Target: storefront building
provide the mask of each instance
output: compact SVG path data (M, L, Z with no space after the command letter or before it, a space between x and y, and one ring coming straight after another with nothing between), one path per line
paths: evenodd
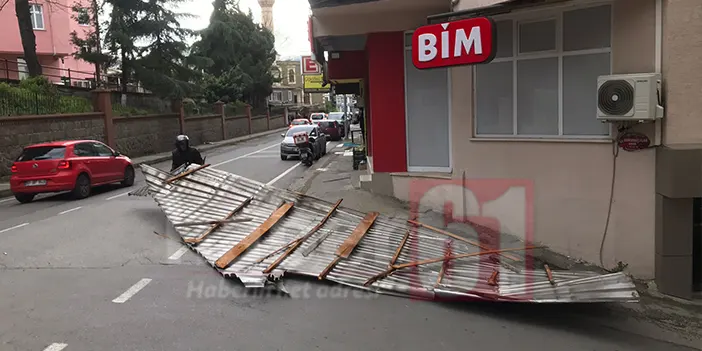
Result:
M533 239L564 255L611 268L624 263L628 272L641 279L655 279L662 292L691 299L696 286L702 282L702 243L694 222L702 194L702 120L698 116L701 108L702 74L696 61L702 51L702 23L695 19L702 10L702 2L695 0L559 0L555 1L459 0L452 7L444 0L325 1L319 8L316 0L309 0L312 8L311 29L316 54L327 51L326 74L329 79L359 79L366 111L371 174L367 179L370 189L406 200L413 198L411 182L417 178L526 179L533 181ZM488 15L496 23L496 56L490 64L419 70L412 63L412 31L427 24L427 17L452 11L466 16L465 9ZM638 73L662 73L661 104L666 107L664 119L635 126L634 130L651 138L652 147L629 153L612 146L618 131L611 125L597 120L597 78L604 75ZM451 194L436 194L432 205L440 211ZM602 244L608 217L607 234Z

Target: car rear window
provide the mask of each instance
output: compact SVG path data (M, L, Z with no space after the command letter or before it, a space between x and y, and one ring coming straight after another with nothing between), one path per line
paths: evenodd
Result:
M18 162L27 161L51 160L62 159L65 157L66 148L62 146L44 146L40 147L29 147L24 149L22 153L17 159Z
M319 126L325 128L330 128L334 126L334 122L326 121L324 121L319 123Z
M291 123L294 125L303 125L307 124L306 121L296 120Z
M314 126L310 125L306 125L304 126L297 126L290 129L288 131L286 136L291 136L296 133L301 132L305 132L310 133L314 128Z

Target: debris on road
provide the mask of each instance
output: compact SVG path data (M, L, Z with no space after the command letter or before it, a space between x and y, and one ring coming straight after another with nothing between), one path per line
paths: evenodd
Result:
M530 252L539 247L497 248L412 220L404 220L373 212L363 213L340 206L342 200L333 203L275 187L209 167L192 166L176 175L142 164L148 189L184 242L225 277L236 277L248 288L262 288L268 283L276 284L284 273L315 277L373 292L430 299L457 298L496 301L549 303L588 302L636 302L640 298L631 279L621 272L602 275L587 271L560 271L536 267Z

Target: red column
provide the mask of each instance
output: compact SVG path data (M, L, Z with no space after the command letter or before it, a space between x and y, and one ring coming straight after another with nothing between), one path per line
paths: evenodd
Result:
M384 32L382 33L369 33L366 46L368 58L368 97L367 106L370 111L369 132L373 158L373 168L375 172L407 172L406 139L404 72L404 32Z

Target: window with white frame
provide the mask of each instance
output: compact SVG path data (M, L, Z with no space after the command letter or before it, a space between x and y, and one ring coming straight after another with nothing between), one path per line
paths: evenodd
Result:
M89 26L90 24L90 11L88 8L84 7L79 7L76 16L76 20L79 25L84 26Z
M45 30L44 24L43 9L42 5L36 4L30 4L30 14L31 18L32 26L34 30Z
M495 136L588 138L609 136L609 126L596 120L596 103L597 77L611 73L611 4L555 11L538 17L496 18L498 45L496 57L490 64L475 66L475 132L477 136Z
M293 92L291 91L287 91L288 96L287 101L289 102L293 101Z
M17 67L18 75L18 79L21 80L27 79L29 77L29 73L28 68L26 61L22 58L17 58L17 63L18 69Z
M288 84L295 84L296 80L296 74L295 69L291 68L288 71Z

